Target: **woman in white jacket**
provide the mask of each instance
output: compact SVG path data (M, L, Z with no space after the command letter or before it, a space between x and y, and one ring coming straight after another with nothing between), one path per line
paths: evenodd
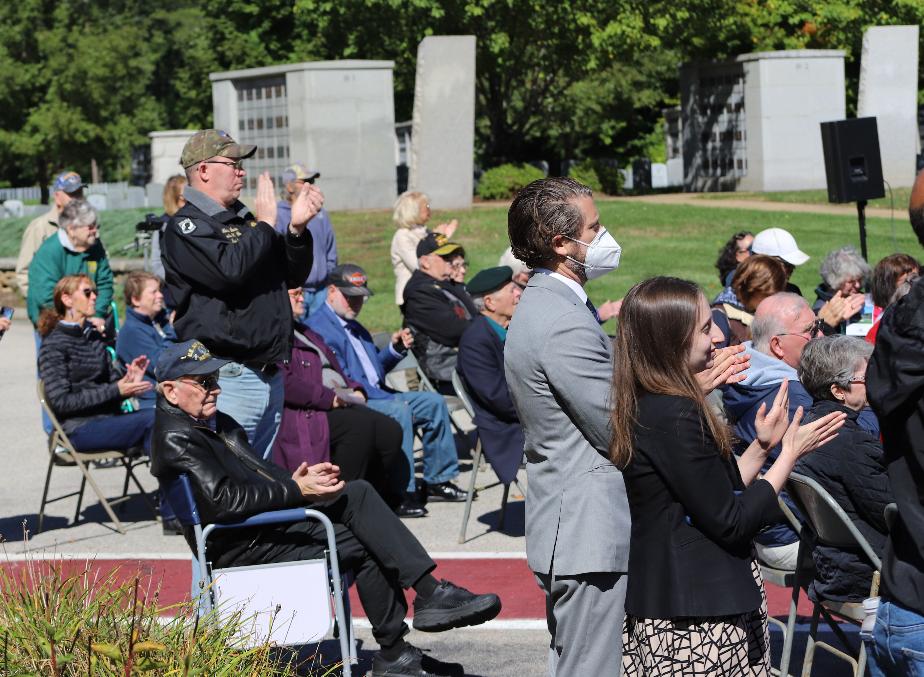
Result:
M426 224L431 215L429 199L425 193L414 191L407 191L399 196L394 206L393 219L397 227L391 243L390 255L396 279L395 288L395 301L398 306L403 305L403 293L405 285L418 265L416 250L418 244L427 234ZM433 230L450 238L458 226L458 221L453 218L450 222L441 224Z

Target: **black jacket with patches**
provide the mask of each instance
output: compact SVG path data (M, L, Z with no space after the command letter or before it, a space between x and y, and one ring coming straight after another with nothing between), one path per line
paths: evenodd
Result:
M816 480L844 510L877 554L881 557L887 534L884 512L886 505L893 501L882 445L878 439L860 426L857 421L859 413L832 401L821 400L815 402L806 415L806 421L813 421L835 411L847 413L847 419L835 438L806 456L797 463L795 471ZM813 598L845 602L858 602L868 597L874 568L860 548L845 550L816 545L813 550L816 574L809 592Z
M300 287L312 267L312 237L307 228L301 236L280 235L269 224L258 222L242 203L238 202L230 208L210 216L190 201L179 210L170 221L163 234L162 255L168 291L177 309L174 325L179 340L200 339L215 355L241 362L274 363L288 360L291 354L292 315L286 289Z

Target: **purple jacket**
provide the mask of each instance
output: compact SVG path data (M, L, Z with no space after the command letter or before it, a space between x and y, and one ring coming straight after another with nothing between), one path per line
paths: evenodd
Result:
M330 460L330 435L326 412L331 410L335 394L333 390L323 385L321 361L317 353L295 337L291 361L279 364L284 377L285 401L281 424L273 448L273 462L293 472L303 461L311 465ZM333 367L344 379L349 388L364 391L360 384L346 376L332 351L327 346L320 335L303 325L298 325L296 330L322 349L327 359Z

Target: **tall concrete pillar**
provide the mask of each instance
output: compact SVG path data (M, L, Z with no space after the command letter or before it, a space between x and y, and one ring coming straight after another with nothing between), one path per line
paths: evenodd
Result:
M430 36L421 41L418 48L412 130L409 188L427 193L434 208L468 208L472 203L473 175L475 85L475 36Z
M857 113L857 117L877 117L883 177L892 187L911 186L915 177L915 157L921 146L917 120L918 54L919 27L915 25L903 26L883 26L871 27L864 32Z

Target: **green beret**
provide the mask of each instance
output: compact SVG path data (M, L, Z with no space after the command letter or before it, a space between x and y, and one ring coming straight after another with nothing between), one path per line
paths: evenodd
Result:
M485 269L477 273L466 285L469 294L473 296L483 296L499 289L512 280L513 274L511 267L507 266L499 266Z

